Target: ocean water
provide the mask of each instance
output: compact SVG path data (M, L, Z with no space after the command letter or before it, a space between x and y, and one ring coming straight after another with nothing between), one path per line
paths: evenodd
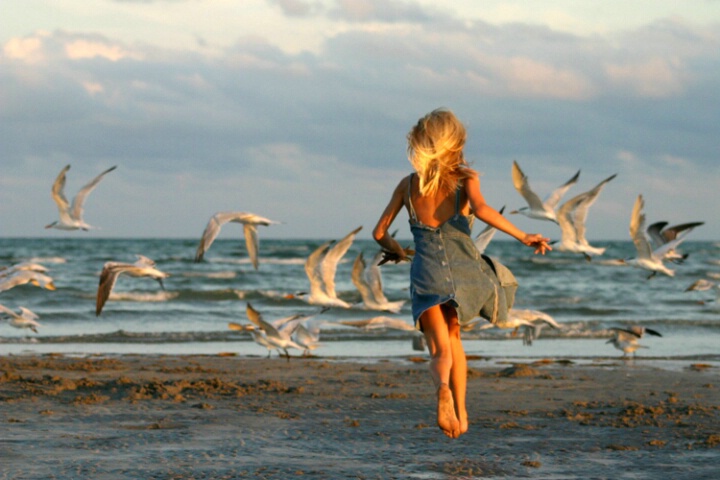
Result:
M39 333L14 328L0 321L0 354L35 354L56 353L86 355L123 354L207 354L232 353L242 356L266 356L268 350L254 343L249 333L228 329L228 322L247 324L246 306L249 301L268 321L296 314L317 314L318 308L290 296L310 287L304 269L305 258L326 239L302 240L260 239L260 269L251 268L242 238L221 238L215 241L200 264L193 261L198 239L90 239L70 234L60 238L0 238L0 266L31 260L47 267L57 287L55 292L27 285L0 292L0 303L9 308L27 307L39 315ZM720 361L720 304L715 291L684 291L698 278L720 279L720 243L686 241L680 250L690 255L683 264L673 266L676 277L658 276L648 280L646 272L631 267L614 265L612 260L634 256L634 247L630 241L594 242L607 248L605 254L588 263L580 256L555 252L542 257L512 240L494 240L485 253L499 259L513 271L520 285L514 307L543 310L563 326L560 330L544 329L540 338L528 347L511 330L489 329L464 333L466 353L489 358L565 358L592 359L621 357L622 353L606 343L610 336L609 328L642 325L661 332L663 337L646 336L639 342L646 347L637 352L638 358ZM361 320L384 314L411 323L409 301L399 314L358 309L330 309L322 314L321 346L313 353L328 358L376 358L420 355L412 349L412 333L399 330L364 330L333 323L339 320ZM100 316L95 316L95 298L100 270L106 261L134 262L136 253L156 260L158 268L170 274L163 291L153 279L121 276ZM340 297L351 303L361 299L350 278L353 259L362 251L367 259L377 251L376 243L367 239L357 239L337 269L336 288ZM382 266L385 295L391 300L409 299L408 286L409 264Z

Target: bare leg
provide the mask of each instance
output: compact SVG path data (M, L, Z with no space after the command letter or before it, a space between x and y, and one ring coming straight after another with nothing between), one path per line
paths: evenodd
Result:
M460 434L465 433L468 429L468 417L466 407L467 365L466 357L460 335L460 327L458 322L456 310L451 307L443 306L444 315L448 324L450 346L452 354L452 365L450 373L450 385L453 396L455 409L457 417L460 423Z
M453 354L451 346L448 326L442 308L437 306L427 310L420 319L431 357L430 372L437 391L438 402L437 407L437 422L442 431L451 438L456 438L461 434L459 421L455 410L454 395L450 389L451 373L453 366Z

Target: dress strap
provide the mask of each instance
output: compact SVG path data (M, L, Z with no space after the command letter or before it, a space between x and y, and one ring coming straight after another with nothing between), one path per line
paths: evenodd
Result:
M456 214L457 216L460 211L460 199L461 187L462 186L458 185L455 196L455 216Z
M413 221L417 221L417 216L411 199L412 187L412 182L414 174L415 173L411 173L409 177L408 186L408 200L409 212L410 216Z

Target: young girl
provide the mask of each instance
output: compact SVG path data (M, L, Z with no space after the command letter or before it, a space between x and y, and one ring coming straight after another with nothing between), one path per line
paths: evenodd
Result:
M467 133L462 123L449 110L437 109L421 118L408 134L408 155L415 172L400 181L373 232L373 236L386 252L386 259L397 262L411 259L410 285L413 317L416 325L424 334L431 357L430 372L437 391L437 424L448 437L456 438L468 430L468 417L465 403L467 367L465 355L460 336L460 328L479 315L486 305L491 304L497 308L498 282L492 265L479 254L471 238L472 223L475 217L515 238L543 254L550 249L548 239L539 234L527 234L519 229L486 203L481 193L478 173L467 166L463 153ZM387 232L403 205L407 210L416 250L405 249Z

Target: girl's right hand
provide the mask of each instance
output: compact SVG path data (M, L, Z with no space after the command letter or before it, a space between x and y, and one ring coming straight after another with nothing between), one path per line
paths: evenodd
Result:
M389 262L398 263L402 261L409 261L411 256L415 253L413 249L407 247L403 249L403 256L395 252L387 250L383 250L382 260L378 263L378 267L384 264Z

